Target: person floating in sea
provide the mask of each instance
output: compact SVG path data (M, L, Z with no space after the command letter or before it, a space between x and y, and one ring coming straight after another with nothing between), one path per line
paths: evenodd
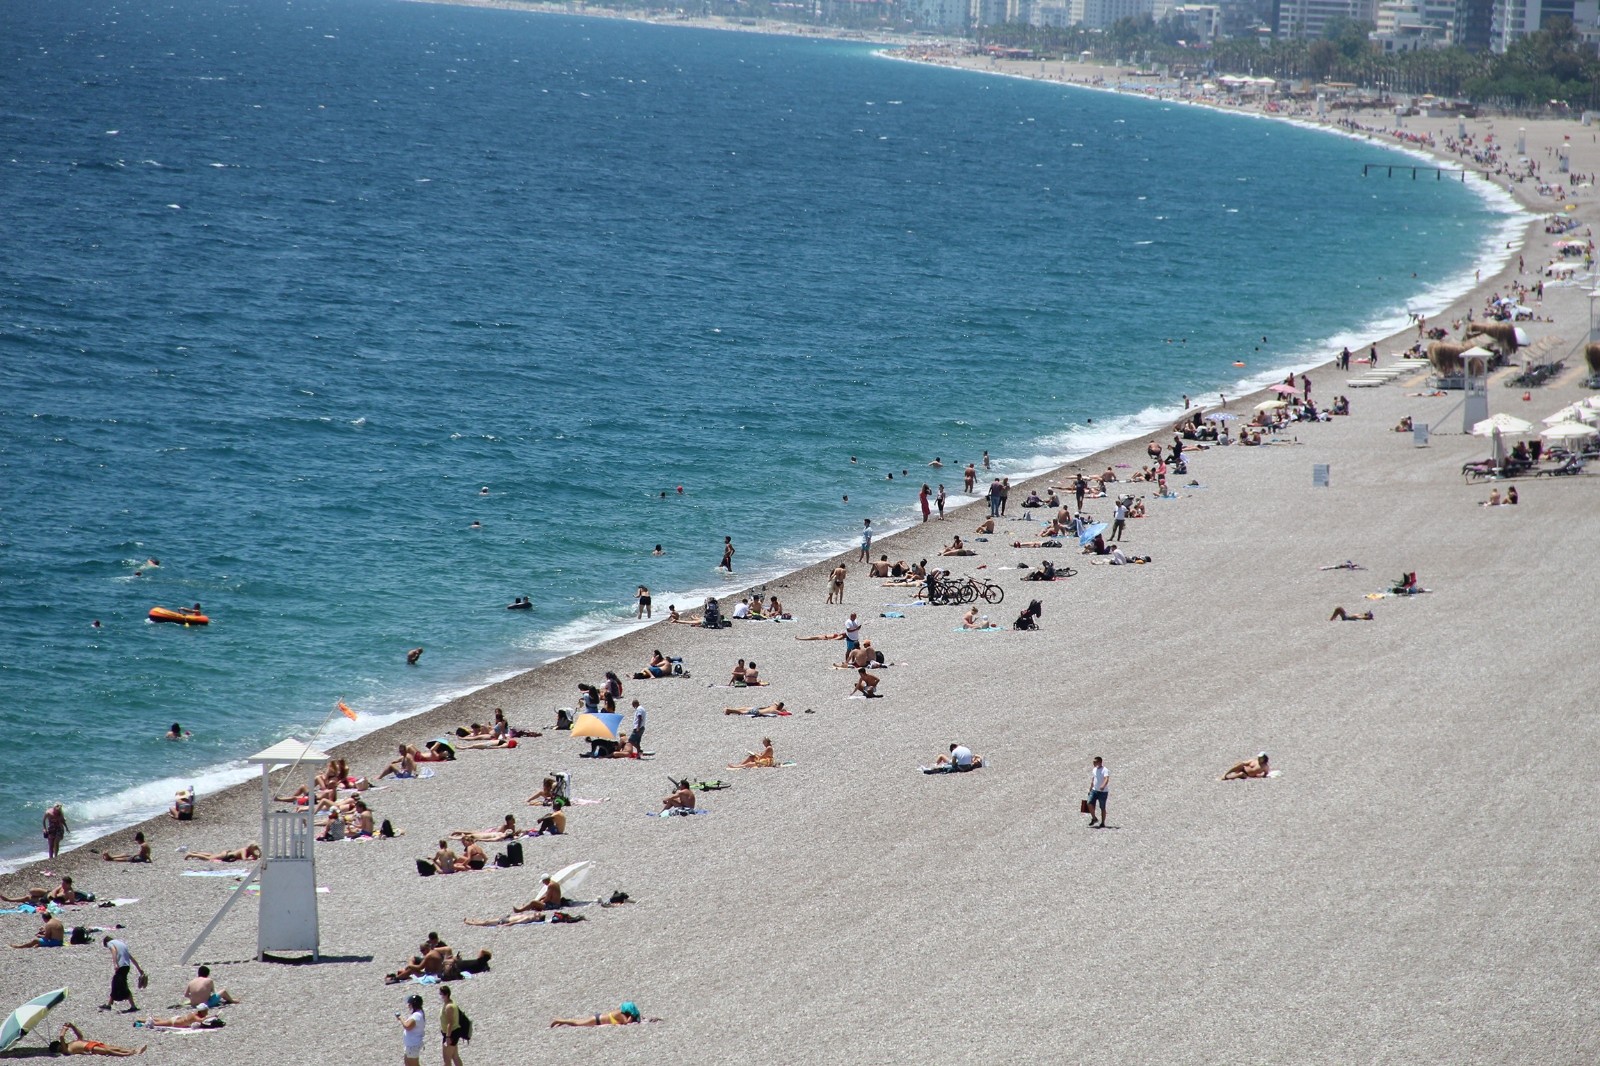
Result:
M407 652L406 659L408 665L415 666L425 650L421 645Z

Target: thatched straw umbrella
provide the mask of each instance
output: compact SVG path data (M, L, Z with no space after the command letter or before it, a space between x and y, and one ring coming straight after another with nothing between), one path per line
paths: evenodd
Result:
M1470 332L1482 334L1492 338L1504 345L1508 352L1515 352L1518 346L1514 324L1507 322L1491 322L1485 323L1471 322L1468 328Z
M1590 342L1586 345L1585 352L1585 357L1589 368L1591 372L1600 373L1600 342Z
M1431 365L1439 375L1446 376L1462 373L1461 353L1468 349L1468 345L1458 343L1438 341L1429 345L1428 356Z

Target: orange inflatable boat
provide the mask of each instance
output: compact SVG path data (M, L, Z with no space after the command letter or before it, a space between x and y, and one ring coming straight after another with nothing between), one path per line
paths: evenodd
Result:
M151 609L148 614L148 618L153 622L169 622L190 625L208 625L210 620L206 615L191 611L173 610L158 606Z

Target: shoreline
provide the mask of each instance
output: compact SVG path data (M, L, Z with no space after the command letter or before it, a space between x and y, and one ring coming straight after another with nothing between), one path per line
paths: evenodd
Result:
M1001 624L1032 597L1047 604L1038 633L962 631L956 609L891 610L906 596L852 572L844 607L824 604L826 560L770 582L798 620L707 631L658 621L338 747L370 777L400 738L416 741L504 705L513 724L541 730L577 685L614 668L650 709L650 762L577 760L577 742L550 732L512 752L465 752L430 779L393 784L368 798L406 834L398 840L317 845L323 961L302 967L257 965L252 908L237 908L198 955L244 1003L226 1008L227 1029L188 1038L149 1033L152 1055L177 1064L337 1055L359 1065L392 1061L393 1013L405 993L424 994L433 1040L436 990L381 981L432 928L466 953L493 948L493 971L454 988L478 1030L471 1061L513 1061L543 1052L645 1064L690 1055L712 1063L747 1061L756 1042L852 1065L927 1061L931 1038L988 1058L1113 1062L1496 1061L1510 1048L1541 1061L1591 1061L1600 1049L1581 1005L1600 936L1586 919L1599 847L1584 830L1600 813L1587 675L1563 638L1563 607L1600 591L1600 580L1565 562L1566 541L1593 516L1594 477L1525 478L1519 507L1482 508L1489 487L1457 472L1489 445L1459 433L1459 395L1430 395L1418 370L1381 389L1350 390L1351 416L1286 430L1271 447L1195 449L1188 477L1130 528L1129 546L1153 565L1099 568L1073 551L1011 548L1031 528L1015 516L955 569L1002 583ZM142 898L116 911L76 909L69 922L116 922L153 979L140 1004L159 1014L192 974L177 958L227 896L221 880L179 878L174 846L234 847L255 836L259 795L249 783L202 798L198 822L146 821L156 860L147 866L109 865L89 847L0 878L5 891L65 873L99 894ZM575 771L569 834L526 841L526 867L423 879L411 867L447 829L536 814L522 799L557 769ZM128 1018L91 1009L110 974L100 947L9 952L0 990L17 1001L64 984L79 994L49 1022L78 1021L91 1039L129 1043ZM504 913L536 892L538 876L580 859L597 862L583 898L627 890L626 908L574 907L583 924L485 929L461 920ZM836 647L792 638L838 628L846 611L865 612L868 636L891 657L883 700L850 702ZM646 822L670 776L733 778L735 788L705 795L706 817ZM1588 393L1572 365L1528 402L1493 375L1490 406L1535 418ZM874 548L916 559L974 524L972 507L874 541ZM604 1009L626 998L666 1023L597 1032L544 1029L548 1018ZM1076 812L1093 754L1113 768L1110 832L1089 832ZM1551 287L1532 331L1541 339L1588 325L1584 290ZM1073 471L1142 459L1143 434L1012 486L1022 493ZM640 682L627 679L652 644L687 658L692 679ZM982 773L926 777L915 770L958 741L987 757ZM736 657L759 659L772 686L757 692L716 688ZM1220 784L1224 767L1269 749L1278 779ZM791 768L724 770L766 733ZM1080 569L1070 581L1022 585L1017 569L1047 556ZM724 704L788 700L794 716L755 720L722 714ZM1418 571L1431 595L1388 598L1378 591L1402 571ZM1427 448L1389 427L1411 414L1436 428ZM1514 808L1484 805L1484 782L1515 783ZM1438 319L1518 275L1514 259ZM1326 365L1312 372L1319 402L1347 390ZM335 1026L292 1025L313 1001L338 1013ZM1328 620L1333 604L1378 615L1354 626ZM1312 487L1312 464L1332 464L1330 487ZM1388 362L1409 328L1377 341ZM32 917L12 916L13 940L35 929ZM1584 146L1583 170L1600 169L1600 147ZM1262 390L1228 402L1244 412ZM104 839L123 849L134 827ZM1591 189L1580 217L1596 221Z
M486 694L517 684L568 660L597 653L615 643L629 640L659 629L651 625L636 625L618 620L609 632L596 633L591 642L569 650L540 650L544 660L533 666L489 669L490 681L470 681L423 707L380 715L383 722L356 736L327 745L332 753L374 750L417 722L464 718L455 708L479 707L493 701ZM1220 106L1196 99L1168 99L1155 87L1133 90L1005 69L1007 62L974 55L961 60L895 55L880 49L873 54L880 58L1060 85L1070 88L1144 99L1152 103L1181 104L1244 117L1282 121L1308 130L1379 143L1417 157L1459 165L1459 161L1442 151L1391 139L1379 139L1300 115L1275 115L1254 109ZM574 11L561 4L523 3L513 0L410 0L414 2L581 17L607 17L648 23L795 37L828 36L836 39L878 41L851 31L821 33L797 24L760 20L752 26L717 18L699 19L663 18L606 9ZM1498 251L1498 271L1428 312L1429 319L1452 318L1455 313L1482 302L1474 297L1494 289L1498 280L1506 275L1512 260L1531 247L1545 212L1515 186L1504 184L1483 173L1473 172L1474 183L1483 182L1527 215L1523 221L1507 214L1507 226L1518 225L1521 234ZM1056 466L1021 471L1013 475L1022 489L1042 484L1071 465L1095 466L1119 449L1164 431L1184 415L1175 402L1170 414L1158 409L1148 424L1115 431L1124 435ZM202 786L202 793L214 796L236 789L251 791L256 772L239 760L229 760L182 776L147 781L90 801L100 806L113 805L129 794L191 781L220 784L215 793ZM775 570L743 587L705 586L705 594L717 593L722 600L741 598L759 589L788 587L788 583L830 569L840 558L854 554L850 548L788 570ZM1317 372L1320 379L1332 370L1331 361L1300 362L1287 355L1284 364L1234 380L1233 388L1243 389L1253 378L1261 381L1247 392L1229 393L1229 409L1265 397L1265 388L1284 370ZM161 824L160 813L98 826L96 833L72 841L73 850L125 833ZM1398 340L1409 339L1406 326L1385 334L1372 333L1386 324L1368 321L1335 335L1332 344L1340 337L1362 337L1360 348L1372 342L1392 348ZM41 851L0 856L0 876L22 872L45 859ZM892 538L916 527L892 527L893 516L882 526L892 530L874 539L876 544L887 545ZM1062 71L1097 73L1109 69L1094 65L1058 63ZM586 623L581 617L556 625L547 636ZM925 39L896 38L902 46L929 47ZM1110 418L1136 422L1143 411ZM1199 409L1216 410L1212 403L1197 403ZM970 507L973 500L951 509ZM908 504L906 518L915 518ZM657 595L663 603L673 596ZM692 590L687 595L697 597L701 592ZM1009 61L1020 67L1024 61ZM422 732L434 732L431 725Z

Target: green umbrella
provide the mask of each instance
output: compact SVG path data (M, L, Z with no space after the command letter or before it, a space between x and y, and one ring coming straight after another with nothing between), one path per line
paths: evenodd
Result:
M0 1025L0 1052L4 1052L17 1043L37 1025L55 1007L68 997L68 989L64 987L36 997L13 1011Z

